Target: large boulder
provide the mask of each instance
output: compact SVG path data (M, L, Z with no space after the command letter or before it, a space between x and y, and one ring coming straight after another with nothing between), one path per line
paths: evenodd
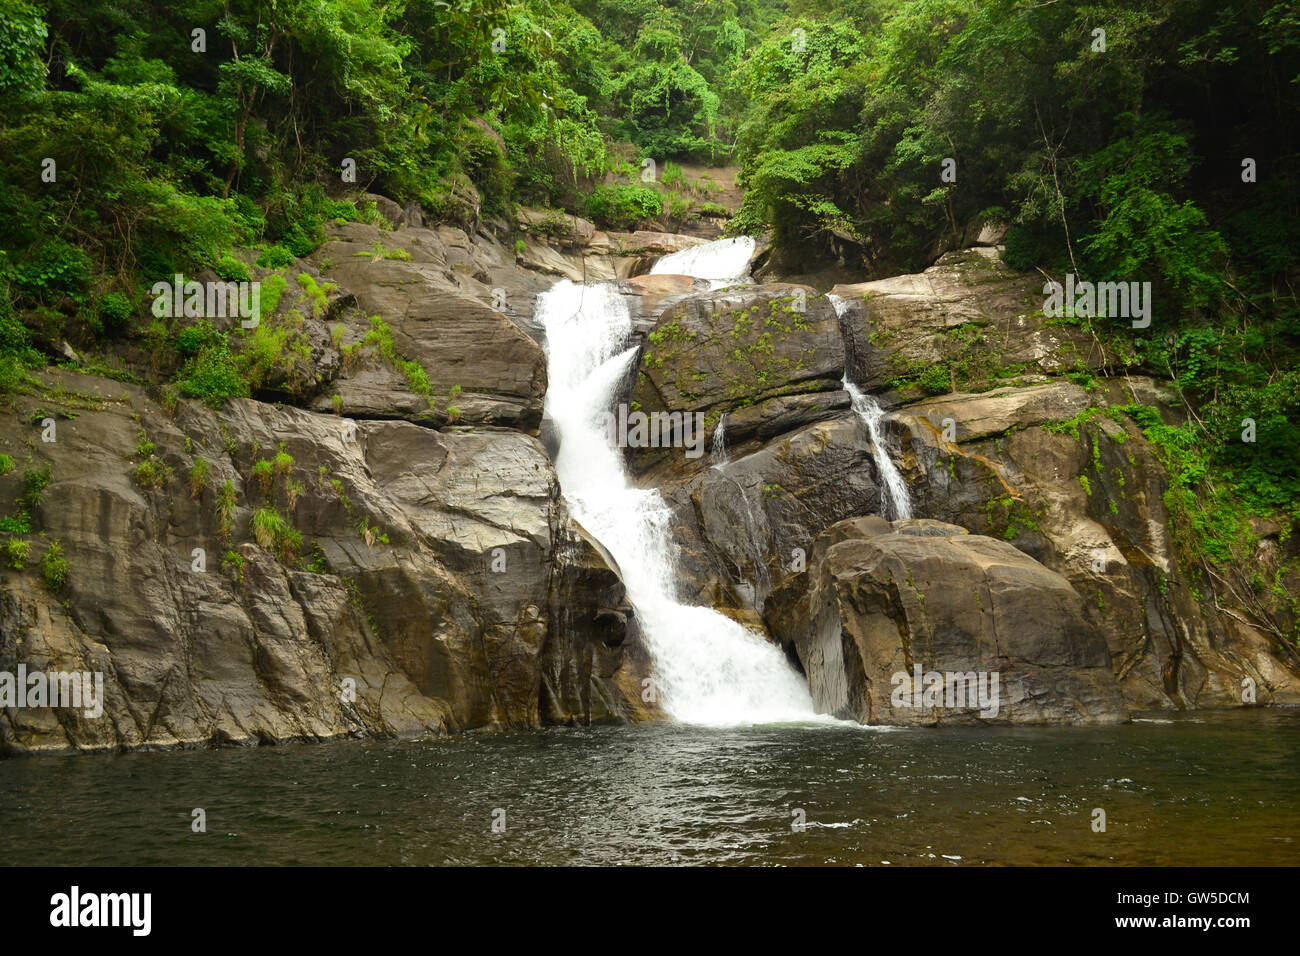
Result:
M486 300L460 288L453 275L462 263L472 279L484 284L492 278L469 254L458 260L455 245L437 242L429 230L405 229L386 233L362 223L349 223L312 256L319 266L329 261L328 279L349 291L358 307L344 318L345 331L339 343L345 354L344 368L334 386L344 414L470 424L494 424L534 430L540 425L546 366L543 349ZM401 362L415 362L426 375L432 392L423 394ZM376 317L389 331L393 355L384 355L383 333L375 323ZM322 395L313 407L327 411L333 398ZM445 230L454 237L466 235L458 230Z
M755 624L774 585L801 566L817 535L846 516L879 513L880 506L879 482L866 429L853 414L842 414L771 438L748 454L718 462L679 481L671 477L661 490L675 513L672 529L678 548L684 591L693 602L706 603L736 612L748 623Z
M724 413L730 413L726 435L736 445L777 430L790 430L827 417L846 402L841 386L845 358L836 313L830 301L803 287L772 285L706 292L688 296L665 310L645 341L632 407L646 414L666 413L698 416L711 435ZM701 459L685 459L680 448L628 448L632 470L643 474L658 465L674 471L701 466Z
M934 521L897 521L867 518L837 523L819 537L811 554L807 582L791 582L769 603L767 619L775 637L792 646L805 670L818 710L869 724L1114 723L1128 719L1103 635L1082 618L1082 599L1067 581L1008 544Z
M918 512L1007 541L1067 579L1086 598L1082 614L1106 637L1125 701L1135 709L1241 706L1249 702L1300 703L1300 680L1284 649L1270 635L1289 625L1283 601L1280 612L1270 609L1270 592L1253 593L1247 577L1286 575L1287 556L1276 533L1263 535L1256 551L1242 567L1210 569L1202 554L1190 554L1178 544L1178 522L1165 505L1170 485L1166 469L1141 430L1120 408L1137 399L1161 408L1172 423L1176 420L1167 395L1150 380L1125 376L1089 393L1062 381L975 395L946 395L899 409L894 416L903 426L900 461Z

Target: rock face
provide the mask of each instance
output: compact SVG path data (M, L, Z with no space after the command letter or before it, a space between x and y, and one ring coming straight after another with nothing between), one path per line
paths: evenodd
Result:
M860 283L837 285L830 291L846 301L844 329L851 379L869 391L880 391L900 382L901 398L919 397L924 391L915 382L932 383L934 373L950 370L956 385L1035 375L1057 375L1079 368L1099 368L1116 360L1081 328L1047 322L1043 315L1042 276L1015 272L1001 263L997 248L981 247L946 253L922 273ZM939 374L940 391L949 391L949 375Z
M1082 599L1065 580L1005 543L938 522L863 518L837 523L821 535L813 547L807 580L795 579L772 597L767 616L774 635L794 648L820 711L870 724L1113 723L1128 719L1102 634L1082 618Z
M344 349L359 349L355 363L346 362L333 387L345 415L402 418L432 423L495 424L535 431L540 424L546 365L543 349L472 289L462 289L454 274L463 270L487 291L490 262L456 246L465 233L445 227L438 232L411 228L386 233L366 224L352 223L339 228L336 237L312 254L318 266L329 260L328 280L349 291L358 308L343 311L340 318L345 330L338 344ZM432 394L419 395L397 361L414 362L422 368L432 386ZM377 315L390 331L396 361L384 359L372 317ZM313 406L322 412L331 409L332 397L322 394ZM389 258L398 252L407 258ZM459 411L449 416L448 407Z
M549 460L537 440L519 432L443 433L402 421L354 422L248 400L231 400L220 413L184 400L171 416L136 388L89 376L52 372L49 386L81 409L58 425L57 442L41 443L39 424L3 436L4 450L33 474L49 466L50 479L29 517L42 536L34 540L28 563L36 565L52 542L59 542L70 572L57 594L38 585L34 573L6 569L0 607L0 669L100 670L105 681L104 717L92 721L65 710L7 709L0 716L0 740L6 752L162 747L207 742L240 743L585 721L645 714L639 691L633 619L616 572L566 513ZM0 508L13 509L24 478L17 472L0 480ZM30 421L38 399L25 396L16 402L16 420ZM202 480L192 478L199 458L208 463Z
M878 481L865 429L853 415L841 415L773 437L753 452L686 476L669 475L662 491L675 512L674 530L681 553L683 588L695 601L732 609L749 624L758 622L769 591L809 551L816 535L848 514L870 514L880 511Z
M1239 706L1244 681L1263 703L1300 703L1300 671L1274 638L1295 628L1294 607L1250 601L1247 571L1294 594L1296 542L1274 525L1223 580L1189 574L1165 500L1169 479L1154 450L1119 406L1142 401L1174 423L1174 405L1152 379L1103 376L1117 364L1084 330L1043 321L1039 278L1009 272L986 247L946 254L922 274L842 287L843 310L810 288L781 283L713 291L689 277L645 275L655 257L699 242L695 237L604 233L579 218L524 210L517 225L479 221L476 197L466 192L462 228L425 225L422 209L373 199L387 229L357 222L332 227L331 240L280 276L284 286L257 336L233 336L245 361L268 359L251 397L221 407L57 368L1 409L0 448L17 466L0 476L5 558L0 570L0 669L102 672L103 716L37 707L0 708L0 753L127 749L660 718L640 692L651 665L614 561L568 514L541 439L547 365L532 300L559 277L617 280L643 344L623 397L634 410L702 417L706 454L689 458L682 448L628 448L629 469L672 508L682 595L771 634L803 668L823 710L873 723L1113 722L1131 708ZM998 673L999 709L894 704L895 673ZM868 391L890 393L878 440L906 477L918 521L884 522L877 451L841 384L845 371ZM129 342L118 356L140 377L169 379L166 353ZM63 552L66 581L41 569Z
M895 389L891 398L903 400L881 424L882 438L911 491L913 512L1007 542L1065 580L1084 600L1079 615L1105 642L1126 706L1136 709L1242 706L1244 687L1261 703L1300 704L1296 657L1278 643L1294 626L1294 613L1267 588L1253 598L1250 580L1280 580L1285 591L1300 588L1293 566L1296 548L1271 527L1244 565L1210 574L1176 546L1176 520L1165 506L1168 476L1143 432L1117 407L1136 402L1152 406L1174 424L1176 401L1151 379L1132 374L1096 379L1091 389L1047 374L1080 368L1072 344L1081 330L1044 324L1034 313L1035 280L1009 272L979 249L945 257L927 273L870 283L876 294L845 307L842 327L849 366L876 388L888 388L890 349L912 361L995 366L1018 348L1027 365L974 382L983 389L924 397L917 386ZM879 484L869 433L848 407L845 393L821 392L816 423L767 412L770 403L731 408L724 422L727 460L661 456L641 477L660 488L674 510L673 532L682 551L683 591L755 625L800 574L812 573L811 543L839 519L879 513ZM673 382L704 381L707 371L687 342L674 355ZM645 461L645 452L631 451L633 463ZM657 327L667 329L674 306Z
M1300 702L1300 682L1261 627L1246 624L1248 614L1265 623L1267 615L1239 603L1250 587L1224 577L1225 599L1240 608L1227 613L1194 594L1207 586L1188 571L1176 547L1172 519L1164 502L1169 480L1152 447L1133 422L1098 393L1089 396L1090 405L1066 419L1064 414L1083 396L1070 394L1071 386L1057 382L1055 399L1044 386L1012 391L1040 393L1027 401L998 396L945 396L901 410L897 418L907 429L901 443L903 468L917 494L917 511L1006 540L1062 575L1085 597L1084 614L1107 638L1115 670L1129 705L1135 709L1241 706L1243 681L1252 681L1259 702ZM1282 565L1275 540L1266 538L1245 573L1274 574ZM945 441L936 424L944 418L951 420L957 441ZM1136 390L1154 402L1161 401L1150 382L1135 381ZM1133 393L1117 387L1113 392L1117 404L1133 401Z

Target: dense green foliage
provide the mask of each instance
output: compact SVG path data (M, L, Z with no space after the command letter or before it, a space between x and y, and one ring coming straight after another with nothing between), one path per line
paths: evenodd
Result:
M1300 20L1292 3L1253 0L1231 7L1205 0L1157 0L1153 3L1040 3L1023 0L858 0L818 3L804 1L750 55L737 72L748 102L738 138L746 201L732 228L769 231L794 264L830 254L877 276L920 269L986 221L1009 224L1004 261L1019 269L1040 268L1088 280L1151 281L1154 305L1150 329L1138 332L1125 317L1078 319L1147 371L1174 380L1193 412L1189 434L1230 500L1257 511L1295 510L1300 499L1300 307L1296 286L1300 228L1300 132ZM1244 160L1254 160L1256 181L1245 181ZM1250 419L1256 440L1242 441ZM791 37L803 30L803 50Z
M778 12L776 0L619 0L613 3L552 0L328 0L189 0L163 5L134 0L0 0L0 215L7 225L0 247L0 390L22 383L22 369L56 356L62 339L89 348L127 332L153 281L209 268L228 281L250 279L249 265L281 270L322 242L327 221L378 217L350 201L369 188L404 202L418 199L434 216L461 223L507 212L510 202L551 203L585 212L592 187L618 174L637 187L640 157L713 159L728 157L740 100L732 76L745 50ZM609 221L630 224L658 214L651 199L634 192L603 197ZM222 376L225 360L213 353L188 378Z
M142 342L172 391L219 406L232 396L291 393L305 340L293 323L229 333L150 318L147 293L154 281L209 268L226 280L262 279L262 315L271 314L295 262L322 242L331 220L384 221L359 196L371 189L462 225L524 203L566 207L613 229L681 221L689 200L678 162L741 162L745 201L731 231L765 232L794 267L837 258L871 276L920 269L986 222L1008 224L1004 260L1016 268L1153 284L1153 324L1139 332L1122 317L1072 319L1106 341L1127 365L1173 381L1187 401L1190 423L1175 436L1149 426L1189 494L1215 481L1216 506L1295 515L1300 484L1300 311L1297 296L1300 16L1282 0L1248 0L1230 9L1210 0L1051 2L1020 0L184 0L0 0L0 394L29 386L28 371L62 359L64 340L86 355ZM386 350L382 323L343 351L374 350L434 404L427 373ZM937 366L917 382L927 392L943 392L952 382ZM641 159L655 159L661 183L640 182ZM315 313L324 308L324 291L299 279Z

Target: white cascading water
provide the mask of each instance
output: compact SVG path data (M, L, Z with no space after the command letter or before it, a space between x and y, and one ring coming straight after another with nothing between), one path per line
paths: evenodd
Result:
M714 468L719 469L729 463L725 434L726 414L721 413L713 434L710 450L710 459Z
M890 520L904 519L912 517L909 491L906 483L890 456L884 440L881 425L886 413L875 398L863 392L851 381L847 367L842 384L850 396L852 409L866 425L871 439L873 454L882 483L882 516ZM842 316L846 303L838 296L828 295L838 316Z
M846 373L843 384L851 399L852 409L866 425L872 442L874 456L882 483L882 511L886 512L883 517L894 520L912 517L909 491L905 481L890 457L883 438L881 424L886 412L873 397L864 393L850 381Z
M684 275L706 280L714 287L745 281L747 277L748 264L754 253L756 242L752 237L745 236L715 241L688 248L665 256L656 262L651 270L651 274L663 274Z
M671 512L656 489L637 489L628 481L621 450L610 440L602 413L608 413L636 355L628 306L613 283L576 284L563 279L538 298L536 314L546 330L549 380L545 409L554 426L560 447L554 463L565 499L577 520L609 550L618 564L654 664L654 679L659 703L670 716L684 722L715 725L817 720L807 686L775 645L711 608L682 605L677 596L674 552L669 531ZM694 268L699 275L742 278L750 255L741 256L734 239L689 249L690 258L678 259L674 269Z

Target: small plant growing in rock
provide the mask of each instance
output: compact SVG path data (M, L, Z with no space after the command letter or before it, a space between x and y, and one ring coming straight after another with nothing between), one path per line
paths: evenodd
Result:
M262 459L255 462L252 469L252 478L258 483L263 495L269 494L274 481L275 467L270 460Z
M431 397L431 385L427 373L419 363L414 361L400 361L396 364L407 380L408 388L415 394L427 397Z
M327 561L323 552L318 543L312 545L312 559L309 563L305 565L305 570L311 573L318 574L326 574L330 573Z
M30 549L29 543L17 538L11 538L6 541L5 548L5 560L13 570L20 571L24 569Z
M24 471L24 490L16 502L17 510L25 514L30 514L40 503L43 492L49 483L52 473L49 464L42 467L30 467Z
M141 463L135 468L134 479L138 486L144 490L161 490L169 484L173 476L172 469L164 463L150 459Z
M388 535L377 526L371 526L369 520L369 516L364 516L358 531L368 547L372 547L377 542L386 545L390 543Z
M261 547L275 551L286 564L294 564L302 544L302 535L274 508L262 508L254 512L251 525L254 538Z
M237 551L229 550L225 553L221 565L222 572L234 576L239 584L243 586L244 578L245 559Z
M251 527L255 539L259 546L269 549L274 545L278 534L282 532L285 525L284 519L273 508L263 508L255 511L252 517Z
M42 575L44 583L49 590L56 592L62 589L68 577L68 564L64 555L59 541L54 541L50 545L42 561Z
M342 416L343 402L341 395L336 393L331 396L331 403L336 414Z
M208 476L211 468L210 464L204 457L198 457L194 462L190 470L189 483L191 498L197 500L207 487Z
M138 437L135 441L135 454L142 458L153 458L153 450L156 446L149 438L148 433L142 428Z
M224 539L229 540L231 533L237 509L237 495L231 479L227 479L217 496L217 505L216 510L220 531Z
M273 460L273 465L275 476L288 477L292 472L294 463L294 459L287 451L285 443L280 443L278 451Z
M15 465L13 460L8 454L0 454L0 475L6 475L15 470Z

